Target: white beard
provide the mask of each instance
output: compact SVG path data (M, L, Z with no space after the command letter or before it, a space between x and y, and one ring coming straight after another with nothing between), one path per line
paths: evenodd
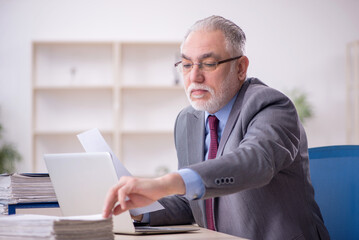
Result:
M239 83L234 74L235 67L231 67L231 71L227 74L227 79L221 83L216 94L213 89L208 86L204 84L198 83L191 83L189 87L187 88L186 93L188 99L190 103L194 109L202 111L206 111L210 113L214 113L218 111L228 103L234 95L235 93L231 96L234 89ZM193 95L191 99L191 90L196 89L206 90L210 94L210 98L206 101L202 99L205 95L194 96Z

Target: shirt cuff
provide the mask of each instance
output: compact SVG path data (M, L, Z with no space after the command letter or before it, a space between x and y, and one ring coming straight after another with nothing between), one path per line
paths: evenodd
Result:
M181 176L185 184L186 192L183 196L188 200L190 201L192 200L196 200L202 198L205 192L205 187L201 178L198 173L192 170L193 169L184 168L186 169L182 169L178 170L178 172Z

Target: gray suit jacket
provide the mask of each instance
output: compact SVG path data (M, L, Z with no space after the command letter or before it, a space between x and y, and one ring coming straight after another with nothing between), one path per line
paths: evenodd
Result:
M190 107L183 110L178 116L175 127L175 141L178 158L179 168L189 168L197 172L201 177L205 185L206 192L203 198L215 197L214 210L216 227L218 231L250 239L329 239L328 233L324 225L320 211L314 199L314 192L310 181L306 134L299 120L294 106L290 100L281 93L268 87L257 79L252 78L246 80L242 87L234 104L220 141L216 160L204 161L204 112L197 111ZM204 199L189 201L179 196L172 196L159 201L165 206L166 210L150 213L151 225L178 224L189 223L195 221L199 226L206 227L206 221L204 203Z

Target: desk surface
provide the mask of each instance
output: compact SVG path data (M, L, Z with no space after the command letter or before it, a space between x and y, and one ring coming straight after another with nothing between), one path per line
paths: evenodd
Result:
M198 231L186 233L174 234L167 234L145 235L129 235L115 234L115 240L165 240L163 239L169 240L167 239L176 240L235 240L233 239L241 240L245 240L245 239L230 235L213 231L204 228L200 228L200 230ZM185 226L188 227L190 226Z

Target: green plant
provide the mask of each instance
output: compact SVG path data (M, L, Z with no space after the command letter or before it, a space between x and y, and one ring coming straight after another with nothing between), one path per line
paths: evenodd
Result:
M293 102L295 106L298 113L300 119L303 124L305 121L313 116L313 108L309 101L308 102L308 97L306 93L301 91L298 89L294 89L288 93L289 96Z
M12 144L4 142L2 138L3 138L2 133L3 132L3 128L1 124L0 125L0 173L12 173L15 169L15 162L16 162L21 160L21 156Z

